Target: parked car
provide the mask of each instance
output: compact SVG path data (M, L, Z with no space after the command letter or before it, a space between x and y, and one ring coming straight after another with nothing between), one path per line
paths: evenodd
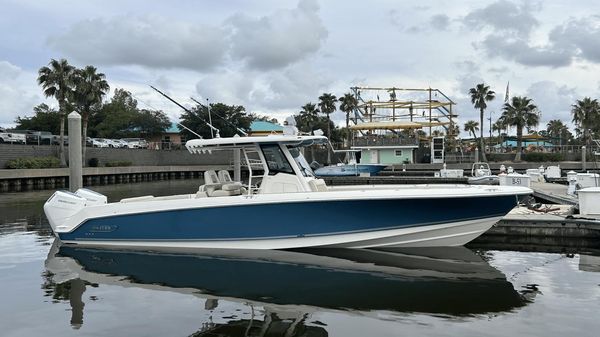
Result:
M112 140L115 142L119 144L119 148L128 148L128 142L123 139L120 139L116 140Z
M104 139L100 138L91 138L92 144L93 147L104 148L109 147L109 145Z
M51 132L45 131L36 131L26 130L28 131L26 135L26 143L29 144L36 144L40 145L44 144L51 145L54 138L54 136Z
M53 135L52 144L57 145L59 145L60 141L60 136L57 135ZM64 135L63 141L64 145L68 145L69 144L68 140L68 136Z
M129 148L142 148L144 149L148 147L148 144L145 139L137 138L124 138L123 140L127 142L128 149Z
M21 133L17 133L13 132L15 130L9 130L1 129L0 127L0 143L14 143L25 144L26 142L26 135Z
M126 144L122 144L119 140L111 139L105 139L105 142L110 146L108 147L117 148L121 148L126 146Z

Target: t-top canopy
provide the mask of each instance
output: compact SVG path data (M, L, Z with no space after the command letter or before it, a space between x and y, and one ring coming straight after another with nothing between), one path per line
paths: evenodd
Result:
M190 153L195 153L223 149L228 149L248 147L256 144L281 143L290 147L304 147L313 145L328 144L328 139L324 136L306 136L284 135L269 135L267 136L231 137L204 139L194 139L186 142L186 147Z

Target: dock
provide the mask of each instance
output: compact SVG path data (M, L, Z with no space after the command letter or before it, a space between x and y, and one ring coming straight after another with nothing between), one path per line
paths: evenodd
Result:
M573 196L567 194L567 186L558 183L536 182L531 182L531 187L534 192L533 196L538 199L555 204L570 205L578 206L578 201L577 197Z

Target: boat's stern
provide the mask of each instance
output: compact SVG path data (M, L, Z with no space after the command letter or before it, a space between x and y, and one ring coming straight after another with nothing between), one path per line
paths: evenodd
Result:
M87 206L103 204L107 204L107 197L99 193L86 189L81 188L74 193L67 191L57 191L48 199L44 205L44 211L47 218L53 231L56 236L61 232L68 232L77 224L73 224L68 221L72 216L80 211Z

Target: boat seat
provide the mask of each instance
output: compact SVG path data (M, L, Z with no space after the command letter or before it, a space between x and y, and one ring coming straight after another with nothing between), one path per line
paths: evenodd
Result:
M219 181L223 184L222 186L222 190L229 191L233 191L242 188L242 184L241 182L237 182L232 180L228 171L226 170L219 170L218 175Z
M200 187L196 197L203 197L199 195L201 195L204 193L209 197L229 196L240 195L243 193L242 188L242 184L239 182L233 182L230 177L228 171L222 170L226 173L220 173L227 181L227 179L231 182L226 182L222 181L214 170L209 170L204 172L205 184Z
M324 180L322 179L314 179L310 181L309 180L309 185L312 191L315 192L324 192L328 191L328 188Z

